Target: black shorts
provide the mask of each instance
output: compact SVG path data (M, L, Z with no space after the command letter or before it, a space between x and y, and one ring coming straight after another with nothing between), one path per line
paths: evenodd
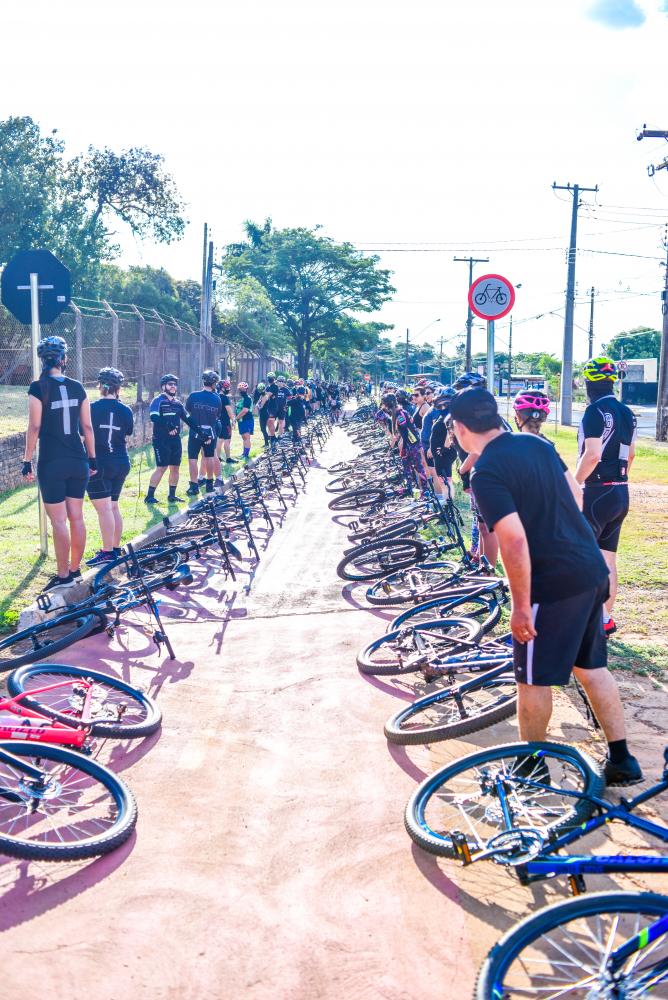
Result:
M220 423L219 429L218 438L222 440L231 440L232 436L232 428L231 424L224 424Z
M532 610L537 637L526 645L513 640L513 653L515 677L518 682L536 686L562 686L568 684L573 666L583 669L598 669L607 667L607 645L604 633L602 616L603 604L609 595L608 578L603 584L582 593L556 601L534 604Z
M207 459L215 456L216 437L212 429L211 436L207 444L198 434L190 433L188 437L187 451L189 459L196 460L199 456L201 449Z
M583 493L583 514L592 528L600 549L611 552L617 552L622 524L629 510L629 493L627 484L604 484L599 486L585 486Z
M182 443L179 434L159 440L153 439L153 445L155 456L156 466L163 468L169 466L179 466L181 462L182 452Z
M83 499L85 493L89 475L88 461L83 458L67 458L37 463L37 478L43 502L47 504L61 503L67 498Z
M435 468L434 460L432 456L431 459L427 454L426 450L423 449L424 451L425 462L428 468Z
M264 408L265 412L267 418L275 418L278 416L279 408L278 401L274 399L269 399Z
M109 460L107 457L97 458L97 473L90 477L87 488L88 495L91 500L110 498L115 502L119 499L125 481L130 470L129 458L123 461L118 459Z

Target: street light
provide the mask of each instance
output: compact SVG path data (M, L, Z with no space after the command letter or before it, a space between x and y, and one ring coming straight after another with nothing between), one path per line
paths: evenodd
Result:
M405 363L405 383L408 384L409 370L409 338L410 332L408 327L406 333ZM418 337L432 326L441 321L441 318L436 318L429 323L415 335Z

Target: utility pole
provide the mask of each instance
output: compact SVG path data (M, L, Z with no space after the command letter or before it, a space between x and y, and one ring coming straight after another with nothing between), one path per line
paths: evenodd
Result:
M405 358L405 385L408 386L409 364L409 328L407 328L406 333Z
M562 426L570 426L572 422L572 396L573 336L574 305L575 295L575 273L577 238L577 225L580 192L598 192L598 185L593 188L582 187L577 184L557 185L555 181L552 186L554 190L566 190L572 193L573 199L569 251L563 347L560 412Z
M508 354L508 370L507 393L507 398L506 417L509 418L510 404L512 373L512 345L513 323L513 318L511 314L509 325Z
M593 358L594 319L594 302L595 290L593 286L590 290L590 317L588 339L588 357L589 359Z
M471 308L468 304L466 344L465 371L471 370L471 348L472 326L473 317ZM469 280L468 289L472 286L473 270L473 265L477 263L485 263L489 262L489 258L484 258L478 259L471 257L454 257L453 262L464 262L469 264Z
M636 136L637 140L640 141L645 138L662 138L668 141L668 130L663 130L649 129L644 124L643 127ZM657 171L664 169L668 169L668 158L665 158L662 162L657 165L650 164L647 168L648 175L652 178Z
M656 436L657 441L668 441L668 234L665 242L666 256L664 289L662 293L662 314L663 318L658 381Z

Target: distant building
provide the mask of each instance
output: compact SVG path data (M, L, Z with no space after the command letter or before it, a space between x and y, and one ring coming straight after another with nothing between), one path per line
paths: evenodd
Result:
M621 384L621 398L624 403L642 405L656 405L658 396L658 362L656 358L646 358L642 359L624 359L623 363L626 367Z

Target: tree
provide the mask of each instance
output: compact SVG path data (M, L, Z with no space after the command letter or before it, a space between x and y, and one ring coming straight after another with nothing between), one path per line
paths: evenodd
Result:
M603 352L615 359L630 358L659 358L660 354L661 336L660 332L652 328L642 326L634 328L627 332L623 331L613 337L609 343L602 347Z
M195 327L199 325L199 286L198 282L179 282L174 280L165 269L147 266L141 267L131 266L127 271L111 265L104 265L101 273L100 296L114 303L131 303L149 309L155 309L162 315L174 317ZM196 287L196 297L194 297L191 285Z
M312 349L334 345L342 353L354 346L372 346L378 333L368 324L354 324L354 314L377 311L391 296L390 272L379 268L378 256L366 257L350 243L339 244L313 230L303 228L275 230L269 218L262 227L250 221L245 223L246 242L229 246L225 265L228 276L235 279L254 278L264 290L296 353L299 373L304 378L308 373Z

